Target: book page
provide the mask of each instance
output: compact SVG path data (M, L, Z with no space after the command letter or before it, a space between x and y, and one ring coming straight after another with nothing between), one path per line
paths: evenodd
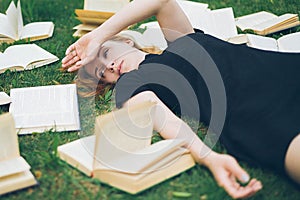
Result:
M0 178L14 174L29 170L30 169L30 165L27 163L23 157L15 157L17 158L7 159L9 160L0 161Z
M210 11L212 21L211 22L211 27L212 29L207 31L207 34L210 34L220 39L224 39L236 36L238 34L237 31L234 18L233 9L230 7L226 8L224 8Z
M277 40L279 51L286 52L300 52L300 32L295 32L297 33L293 33L286 35L285 35L281 37Z
M84 24L98 25L96 26L98 26L107 20L106 18L99 18L83 17L76 17L76 19L77 19Z
M91 31L97 28L98 26L99 25L89 24L80 24L74 27L72 28L76 30Z
M18 39L17 30L18 23L17 20L17 10L15 5L13 1L12 1L9 6L6 12L6 15L2 14L0 16L0 25L1 23L0 30L0 35L2 35L14 39L12 40L16 40Z
M34 38L37 37L43 37L43 39L47 38L52 37L54 28L54 26L53 22L34 22L24 26L21 33L20 34L20 39Z
M89 176L93 175L92 174L93 168L94 150L95 146L95 135L94 135L83 138L61 145L58 147L58 151L59 157L63 160L64 160L71 165L77 168L84 173Z
M253 29L253 27L266 21L268 21L272 19L277 18L277 16L271 13L264 11L259 11L261 12L254 13L247 15L239 17L236 18L235 22L236 26L238 26L242 31L246 29Z
M285 14L278 17L275 17L271 19L255 25L252 28L253 30L262 31L266 29L271 27L278 26L282 23L283 23L287 20L289 20L289 19L294 17L296 15L294 14Z
M11 93L10 91L12 101L9 112L13 114L15 120L16 128L22 129L31 128L38 127L42 127L46 126L55 128L55 126L76 125L79 121L79 116L77 99L76 84L69 84L67 85L58 85L44 86L25 88L17 88L11 89ZM79 125L75 126L79 128Z
M49 52L48 52L35 44L21 44L19 45L14 45L9 47L5 50L3 54L0 55L0 70L4 70L10 68L17 67L25 69L30 63L34 63L36 68L37 67L41 66L40 61L43 64L44 61L49 61L53 62L57 60L58 60L58 58ZM34 66L30 66L32 67L28 69L30 69ZM17 57L15 56L18 55Z
M276 39L268 37L262 36L251 34L247 34L248 40L247 46L248 44L248 46L264 50L278 51L278 48Z
M155 103L149 102L143 103L120 109L100 116L96 118L95 131L96 137L95 158L95 162L97 162L101 162L102 165L107 165L107 167L110 167L110 162L125 155L132 153L145 148L150 145L152 136L153 128L153 123L151 119L150 112ZM98 164L97 163L94 164L94 166Z
M103 19L107 19L111 17L113 14L114 16L114 12L101 11L85 10L79 9L75 9L75 14L79 17L89 18L93 18L98 19L98 18Z
M126 173L145 173L147 169L148 168L156 164L161 160L171 154L175 151L180 149L180 147L184 145L186 141L179 139L171 139L167 140L163 140L155 143L141 150L137 151L133 153L125 153L121 156L113 160L113 158L109 163L105 163L111 167L111 170L115 170ZM158 169L151 169L154 170L160 170Z
M151 22L145 23L140 25L140 28L146 28L146 29L143 33L143 40L147 47L148 46L155 46L162 50L163 50L167 48L167 42L161 29L157 21L153 21L155 22Z
M118 11L127 4L129 3L129 0L85 0L84 3L84 9L87 10L105 11L108 12L114 12L114 13Z
M177 2L188 18L191 23L194 29L195 28L200 29L201 25L200 24L201 17L200 19L200 13L205 12L208 7L208 4L183 0L177 0Z
M0 92L0 105L2 105L9 104L11 101L10 97L4 92Z
M18 0L17 5L17 31L18 39L21 39L21 34L23 27L23 20L22 16L21 5L20 0Z
M19 152L19 148L17 135L15 127L14 120L11 114L10 113L7 113L0 115L0 139L1 137L0 144L0 162L8 159L12 159L20 156Z

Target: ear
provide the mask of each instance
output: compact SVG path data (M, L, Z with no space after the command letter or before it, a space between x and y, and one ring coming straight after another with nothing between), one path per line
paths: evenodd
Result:
M134 44L133 40L129 39L126 39L125 42L126 43L133 47L134 45Z

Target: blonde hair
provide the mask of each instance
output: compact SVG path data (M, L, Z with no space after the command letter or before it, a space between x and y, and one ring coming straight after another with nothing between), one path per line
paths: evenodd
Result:
M87 97L103 95L104 94L109 90L114 87L114 83L107 83L95 77L93 77L82 67L79 71L78 69L77 75L74 80L78 88L78 94L83 97ZM132 35L121 33L117 35L116 35L109 39L111 41L123 42L128 40L132 40L134 43L134 47L138 49L147 53L154 54L159 54L163 51L159 48L154 46L147 46L141 43L138 43L136 39Z

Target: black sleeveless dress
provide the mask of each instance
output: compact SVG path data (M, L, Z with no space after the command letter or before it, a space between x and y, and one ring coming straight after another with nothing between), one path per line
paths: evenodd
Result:
M290 142L300 133L300 53L284 53L260 50L241 45L231 44L201 32L197 32L180 38L169 44L168 48L160 55L148 55L138 69L122 75L116 83L116 101L117 107L121 107L123 103L136 94L145 91L152 91L175 113L179 115L187 115L205 123L212 131L220 132L220 141L225 147L228 153L241 160L247 161L248 163L270 168L284 173L284 161L286 152Z

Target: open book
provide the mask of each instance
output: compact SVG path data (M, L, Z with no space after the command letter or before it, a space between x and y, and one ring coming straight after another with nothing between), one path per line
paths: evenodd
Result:
M9 46L4 52L0 52L0 73L2 73L7 69L19 71L26 70L28 70L46 65L54 62L58 60L58 59L59 58L54 55L35 44L21 44L17 45Z
M300 25L300 22L297 14L294 14L288 13L278 16L272 13L264 11L259 11L261 12L254 13L236 18L236 26L240 28L243 31L248 29L252 30L257 34L261 35L265 35L273 33L290 28Z
M96 118L94 135L82 138L58 147L58 153L60 158L87 175L100 180L102 182L132 194L135 194L144 190L178 174L194 166L195 163L190 153L184 147L185 141L181 139L172 139L164 140L151 144L151 138L153 129L153 125L150 114L150 111L155 104L150 102L145 102L140 104L114 111Z
M251 34L245 34L239 37L230 39L229 42L234 43L241 44L245 43L248 46L255 48L266 50L276 51L285 52L300 52L300 32L295 32L297 33L293 33L282 36L278 39L277 40L274 38L263 36Z
M113 15L124 6L129 3L129 0L85 0L84 3L84 8L82 9L75 9L75 13L77 17L76 18L82 23L72 28L76 30L73 35L75 37L80 37L85 34L94 29L104 22Z
M11 100L12 102L10 106L9 111L14 117L17 130L18 130L18 134L27 134L35 132L43 132L46 130L54 129L56 131L73 131L80 130L79 112L78 105L76 85L74 84L68 84L64 85L56 85L21 88L15 88L11 89L10 94Z
M22 39L33 41L47 38L52 37L54 26L53 22L48 21L46 22L33 22L28 24L24 26L23 23L22 13L21 11L20 0L19 0L16 7L13 0L6 11L6 15L1 13L0 14L0 42L11 42L16 41Z
M20 154L19 151L19 147L17 134L15 129L13 117L9 112L4 114L0 115L0 138L1 136L0 145L0 195L17 190L32 186L37 184L37 182L33 175L30 171L30 166Z

